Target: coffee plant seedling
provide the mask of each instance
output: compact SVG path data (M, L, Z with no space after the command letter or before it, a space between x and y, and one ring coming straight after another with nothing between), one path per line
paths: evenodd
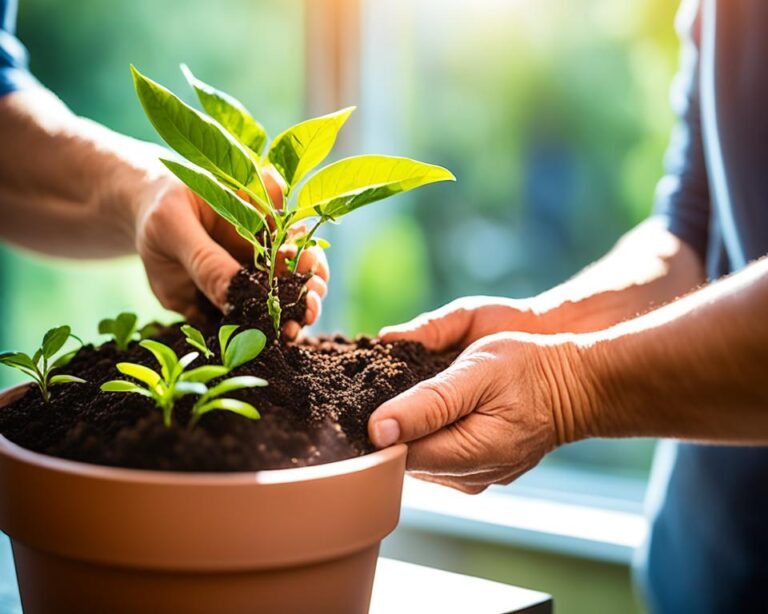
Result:
M281 308L275 286L280 247L290 242L296 244L296 255L286 264L294 272L303 250L316 245L327 247L328 243L313 236L324 222L333 222L364 205L431 183L456 179L447 169L405 158L379 155L363 155L341 159L309 175L331 152L340 129L353 111L354 107L304 121L282 132L270 142L265 130L238 100L196 78L185 65L182 72L195 91L205 114L186 104L166 88L146 77L131 66L136 91L147 116L159 134L183 159L161 159L165 166L233 227L253 247L255 268L267 272L268 284L267 309L277 334L281 323ZM268 166L274 167L284 180L282 204L273 202L262 178L262 170ZM309 218L315 218L309 230L295 236L290 227Z
M138 319L135 313L123 312L113 319L108 318L100 321L98 325L98 334L104 334L111 335L118 349L122 351L127 350L129 343L138 337L139 340L147 338L151 336L156 332L158 327L154 322L146 325L139 330L137 326Z
M67 352L56 357L67 341L71 337L79 341L77 337L72 334L70 327L65 325L51 329L45 333L41 346L31 357L23 352L9 352L0 354L0 364L17 369L34 380L39 388L44 403L50 403L50 387L66 383L86 383L83 379L68 374L54 374L54 372L67 365L78 350Z
M160 368L160 372L145 366L134 363L124 362L116 364L117 370L141 383L125 380L111 380L102 384L101 390L107 392L139 394L153 400L156 406L162 413L164 425L169 428L172 423L173 410L176 402L181 397L192 394L199 396L192 408L190 427L195 425L202 415L214 410L226 410L251 419L257 419L261 416L253 405L236 399L220 397L222 395L239 389L266 386L267 382L261 378L246 376L228 378L211 387L207 385L209 381L226 373L219 365L205 365L194 369L186 370L199 355L199 352L191 352L179 358L173 349L162 343L152 340L143 340L138 344L153 354Z

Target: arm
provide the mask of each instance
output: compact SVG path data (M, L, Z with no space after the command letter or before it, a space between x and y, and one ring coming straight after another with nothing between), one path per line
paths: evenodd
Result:
M71 113L60 100L40 86L0 97L0 131L5 142L14 146L0 148L0 237L19 246L50 255L76 258L107 257L138 252L144 263L151 287L163 305L190 318L198 317L196 296L198 287L218 308L223 308L230 279L248 257L249 246L205 204L177 180L156 160L163 151L159 146L129 138ZM298 264L301 271L315 270L318 274L308 282L308 323L314 321L320 313L320 299L325 292L328 269L322 252L309 249ZM281 190L274 180L266 179L275 199L281 198ZM288 334L294 337L299 326L289 322Z

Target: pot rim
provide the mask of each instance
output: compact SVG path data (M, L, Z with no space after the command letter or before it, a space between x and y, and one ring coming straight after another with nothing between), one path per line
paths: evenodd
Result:
M0 433L0 453L21 462L62 473L96 479L110 480L127 483L172 484L187 486L194 485L208 486L217 485L228 486L250 484L279 484L312 481L362 471L386 462L405 453L408 447L402 443L357 457L312 466L254 471L224 472L181 472L115 467L65 459L33 451L14 443ZM0 391L0 409L9 401L15 400L21 391L33 385L28 383L22 383Z

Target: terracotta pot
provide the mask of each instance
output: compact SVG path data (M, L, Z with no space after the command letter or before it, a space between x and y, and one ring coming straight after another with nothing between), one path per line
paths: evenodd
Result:
M219 474L159 472L113 468L63 460L25 450L0 436L0 528L11 537L23 607L26 614L65 612L127 612L180 613L269 612L360 613L368 609L380 540L394 529L398 521L407 447L401 445L349 460L307 468ZM0 394L0 408L19 396L25 389L17 387Z

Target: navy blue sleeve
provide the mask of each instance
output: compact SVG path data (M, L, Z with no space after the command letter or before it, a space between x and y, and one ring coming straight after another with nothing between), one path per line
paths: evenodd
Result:
M39 83L28 70L28 64L27 51L15 35L15 31L17 8L17 0L0 0L0 96L19 90L39 87Z
M710 198L707 170L705 162L699 99L699 70L700 12L697 1L684 1L678 15L678 25L683 41L680 70L672 86L672 104L678 118L665 157L665 175L657 185L654 215L663 220L668 230L691 246L705 263L709 236Z

